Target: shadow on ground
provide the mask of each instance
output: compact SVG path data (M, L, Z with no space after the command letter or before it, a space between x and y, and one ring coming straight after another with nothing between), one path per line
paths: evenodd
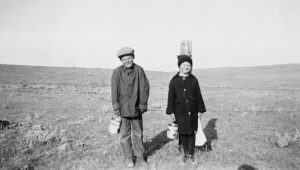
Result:
M153 138L152 137L151 141L148 141L144 143L145 151L145 159L147 160L149 156L153 155L156 151L160 149L166 144L172 140L168 138L167 137L167 130L165 130L163 131L158 134Z
M167 137L167 130L163 130L153 138L151 140L144 143L145 151L145 159L147 160L149 156L153 155L156 151L160 149L166 144L172 140L168 138ZM217 133L216 126L217 119L215 118L209 121L206 126L203 130L205 135L207 139L206 147L211 147L210 144L212 140L214 140L218 139ZM205 148L209 150L212 148Z
M238 169L239 170L257 170L257 168L256 168L251 165L245 164L243 164L239 166Z
M214 119L209 120L206 126L203 130L204 133L208 141L214 140L218 139L217 133L216 126L217 119L216 118L212 118Z
M203 146L196 146L196 150L205 151L212 151L211 142L213 140L217 140L218 138L217 134L216 125L217 120L218 119L214 118L210 120L209 120L206 126L203 130L204 133L207 140Z

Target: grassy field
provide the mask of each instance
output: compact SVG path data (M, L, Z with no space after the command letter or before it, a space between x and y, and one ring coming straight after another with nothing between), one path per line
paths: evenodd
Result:
M132 169L236 169L244 163L260 169L300 169L300 137L290 142L288 146L279 148L276 144L278 134L293 137L300 128L300 64L282 65L241 68L225 68L193 70L199 81L207 109L202 121L203 127L207 136L212 139L212 152L196 152L194 164L186 164L181 161L181 156L177 149L177 140L170 141L166 137L166 128L171 119L165 112L167 99L168 83L174 73L164 72L146 72L151 85L149 103L149 111L144 114L144 140L147 159L149 163L147 167L136 167ZM110 96L110 78L113 70L97 69L69 68L0 65L0 119L10 122L9 126L0 128L0 169L124 169L122 153L118 135L111 135L107 130L112 111Z

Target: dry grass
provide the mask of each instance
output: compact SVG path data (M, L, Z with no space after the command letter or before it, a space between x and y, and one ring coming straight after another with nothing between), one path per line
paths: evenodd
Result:
M144 116L144 139L147 159L149 163L148 167L136 167L133 169L236 169L243 164L248 164L261 169L300 169L300 139L283 148L277 148L276 143L275 133L287 133L293 136L300 127L300 116L299 112L300 96L300 70L300 65L288 65L284 66L244 68L195 70L194 74L198 77L208 111L202 121L206 133L212 140L212 152L197 152L195 156L195 162L191 164L184 164L181 160L181 156L177 148L177 140L171 141L166 138L166 126L172 119L165 114L168 84L173 73L147 72L151 87L151 92L149 100L149 110ZM110 82L111 70L68 68L31 67L0 65L0 119L18 123L18 126L0 130L0 169L124 169L122 162L123 158L118 135L110 135L107 129L112 110L110 100ZM214 121L215 127L209 125Z

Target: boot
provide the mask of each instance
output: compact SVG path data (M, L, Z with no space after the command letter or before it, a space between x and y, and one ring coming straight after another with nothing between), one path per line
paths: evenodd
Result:
M188 155L188 159L192 162L194 162L194 155Z
M125 158L124 163L125 161L125 165L129 168L133 168L134 167L134 163L132 158L130 156L129 158Z
M143 166L147 166L148 164L144 158L145 157L136 157L136 162L135 160L136 164L138 164Z
M186 154L184 154L182 160L184 163L188 160L188 155Z

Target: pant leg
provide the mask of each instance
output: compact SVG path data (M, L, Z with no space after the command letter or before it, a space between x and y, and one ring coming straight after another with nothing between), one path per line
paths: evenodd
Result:
M178 145L182 145L181 138L181 134L179 132L178 134Z
M190 155L194 155L195 149L195 133L191 133L193 134L189 134L188 137L188 154Z
M184 153L185 154L194 155L195 149L195 134L193 133L191 134L181 134L180 136L180 140L183 147Z
M120 141L124 156L128 158L133 156L132 150L132 146L131 131L131 119L125 118L122 117L121 119L120 136Z
M178 133L178 149L181 154L183 152L183 148L181 140L183 139L181 139L181 135L182 134Z
M138 117L132 119L132 134L133 152L136 157L143 157L144 155L143 135L143 123L142 116L138 116Z
M188 152L188 135L186 134L181 134L180 137L180 141L183 148L184 154L187 154Z
M195 145L196 137L195 133L193 133L189 135L188 144L189 149L189 153L190 155L194 155L195 151Z

